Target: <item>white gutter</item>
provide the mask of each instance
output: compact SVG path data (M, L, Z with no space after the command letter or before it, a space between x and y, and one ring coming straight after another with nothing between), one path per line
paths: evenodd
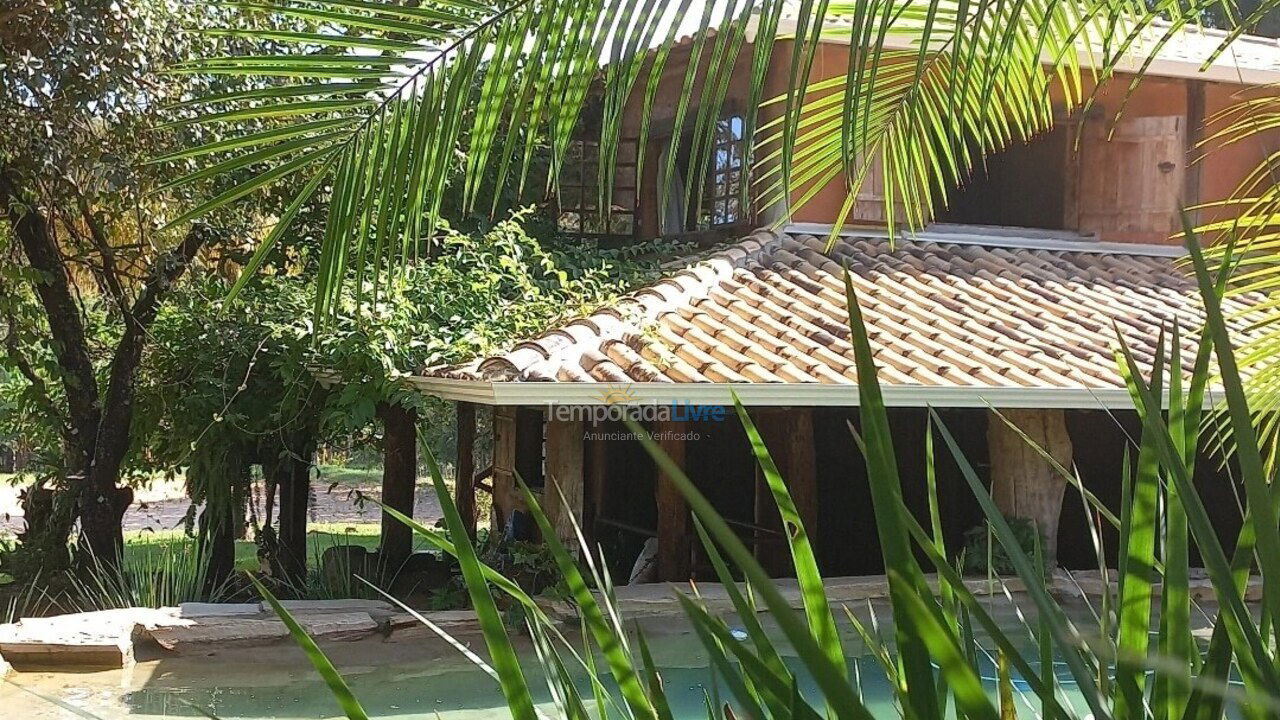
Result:
M810 383L694 383L640 382L624 384L573 382L503 381L467 380L414 376L405 379L407 384L424 393L450 400L502 406L538 406L555 405L578 406L608 405L606 394L631 398L629 404L731 405L735 393L747 407L857 407L860 403L857 385ZM885 404L890 407L1039 408L1101 410L1133 409L1133 403L1127 390L1122 388L932 387L887 385L881 387Z
M937 224L913 234L900 232L899 236L912 241L1037 250L1177 258L1185 256L1185 250L1179 246L1096 241L1087 236L1076 235L1068 232L1017 228ZM833 224L817 223L792 223L783 226L780 232L788 234L806 234L821 238L832 234ZM834 234L841 237L888 237L888 231L882 228L845 225Z
M1280 78L1280 67L1269 69L1242 66L1235 58L1235 51L1229 47L1212 65L1202 70L1203 60L1172 58L1156 58L1147 65L1144 74L1150 76L1200 80L1255 86L1275 84ZM1141 72L1148 59L1140 53L1147 46L1143 46L1113 63L1115 72L1134 74ZM832 23L829 18L819 42L843 45L851 44L848 24ZM885 48L897 50L919 50L918 35L890 32L884 39ZM1095 48L1082 47L1077 54L1081 68L1095 69L1094 55L1101 52ZM776 36L781 37L795 37L797 23L794 19L784 18L779 21ZM1235 41L1261 44L1275 44L1274 40L1252 36L1243 36ZM1047 52L1042 59L1046 65L1056 64L1057 60ZM1178 42L1175 37L1169 44ZM1191 30L1182 30L1191 35ZM752 32L750 39L755 40Z

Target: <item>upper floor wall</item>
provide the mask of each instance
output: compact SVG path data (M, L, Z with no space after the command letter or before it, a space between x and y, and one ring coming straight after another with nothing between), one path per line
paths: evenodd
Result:
M1240 143L1205 142L1224 124L1221 114L1251 94L1266 92L1238 84L1148 74L1130 94L1132 76L1121 74L1100 88L1088 113L1060 111L1053 129L975 162L975 170L960 188L934 188L933 219L942 222L1072 231L1106 241L1164 243L1181 227L1180 209L1225 200L1267 158L1280 149L1280 131L1267 131ZM569 228L642 237L692 234L714 240L787 216L795 222L883 225L888 218L878 164L870 164L853 208L844 216L849 184L841 171L792 188L786 201L765 208L759 199L778 178L769 172L771 147L750 147L745 111L756 101L782 96L788 89L790 41L778 41L762 92L751 95L751 46L743 48L730 73L713 143L695 143L691 137L711 90L703 88L711 46L702 53L700 73L690 86L685 83L692 42L686 41L674 48L651 100L642 81L624 110L622 135L609 224L582 221L596 211L589 197L600 181L587 169L574 174L569 199L581 205L561 214ZM842 76L848 68L849 46L829 42L818 47L811 77L813 81ZM1233 211L1216 207L1197 210L1197 220L1229 218ZM594 165L593 147L588 143L576 147L583 166ZM760 109L760 125L780 115L780 102ZM648 141L643 148L635 142L648 115ZM678 116L683 114L684 137L672 140ZM901 224L902 208L892 213Z

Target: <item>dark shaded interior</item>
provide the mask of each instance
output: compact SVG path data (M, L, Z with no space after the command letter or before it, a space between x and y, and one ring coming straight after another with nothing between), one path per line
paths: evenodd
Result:
M857 408L814 408L813 412L818 508L817 550L822 571L831 577L884 574L866 464L848 425L861 432ZM655 466L642 447L632 438L610 442L607 474L594 536L606 548L614 578L624 581L645 541L656 529ZM755 515L757 470L747 437L732 414L722 422L693 422L698 438L686 446L685 470L750 546ZM1126 450L1135 463L1140 426L1134 411L1067 411L1066 418L1074 449L1074 463L1085 487L1115 513L1119 510L1123 488L1121 474ZM921 408L892 408L888 410L904 501L914 516L926 529L930 524L925 441L929 410ZM941 432L935 432L933 456L940 512L949 556L956 559L964 548L965 533L985 522L982 510ZM1058 565L1073 570L1098 569L1098 560L1090 524L1100 531L1107 566L1117 568L1117 530L1086 511L1080 491L1067 487L1059 525ZM1232 469L1202 450L1194 475L1203 503L1229 554L1242 525ZM981 408L937 410L942 423L979 479L987 485L990 471L987 440L988 410ZM711 580L715 577L695 538L693 567L695 578ZM599 430L620 433L628 431L621 423L606 423ZM1199 552L1192 547L1192 564L1201 565Z
M1123 493L1122 470L1126 450L1131 464L1136 464L1141 423L1134 410L1115 411L1068 411L1066 416L1076 467L1085 488L1114 513L1119 513ZM1105 559L1109 568L1118 568L1118 531L1106 521L1099 522L1095 513L1086 514L1084 499L1079 491L1069 487L1065 497L1059 528L1058 558L1060 567L1076 570L1098 569L1098 555L1090 524L1100 533ZM1231 463L1224 465L1221 455L1202 445L1197 459L1194 478L1202 503L1228 555L1233 551L1242 523L1235 470ZM1202 566L1201 555L1193 540L1190 554L1192 566Z
M1064 125L1025 142L1016 142L1007 149L978 160L972 175L960 188L951 191L948 207L938 209L934 220L945 223L1033 228L1053 230L1065 229L1066 161L1068 154L1068 130Z

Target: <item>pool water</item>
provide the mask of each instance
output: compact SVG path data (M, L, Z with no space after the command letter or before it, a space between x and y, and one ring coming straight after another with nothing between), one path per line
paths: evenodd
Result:
M103 720L203 717L202 709L226 720L294 720L341 717L339 707L302 654L290 644L263 648L223 649L202 654L148 659L127 670L85 673L15 673L0 685L0 704L5 716L36 720L99 718ZM496 682L422 628L390 636L324 646L371 717L413 720L475 720L509 717ZM713 677L708 656L682 618L651 619L642 625L661 671L675 717L683 719L705 718L707 696L728 698L728 691ZM885 675L851 627L842 626L842 636L867 705L877 717L898 718ZM550 695L536 669L528 642L520 642L537 698L551 712ZM1013 604L992 606L1002 625L1012 629L1020 626ZM1087 714L1083 701L1070 683L1064 683L1064 694L1084 718ZM867 606L858 613L867 619L875 612L883 628L891 627L884 607ZM804 695L817 698L819 693L792 657ZM994 699L996 691L994 666L987 661L982 672ZM1022 697L1019 709L1038 714L1039 701L1029 694ZM1059 678L1068 679L1064 668L1054 668ZM585 679L581 686L585 697L591 697ZM1014 679L1020 696L1026 684ZM477 648L483 644L473 637L469 644Z

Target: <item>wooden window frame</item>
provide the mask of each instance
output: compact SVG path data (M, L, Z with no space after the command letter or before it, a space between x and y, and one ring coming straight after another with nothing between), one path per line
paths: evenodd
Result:
M637 160L636 142L633 138L620 140L615 165L610 208L603 215L597 205L600 197L599 164L599 139L580 139L571 141L559 173L556 221L558 231L564 235L586 239L604 240L635 237L639 230ZM566 225L566 217L570 214L574 218Z

